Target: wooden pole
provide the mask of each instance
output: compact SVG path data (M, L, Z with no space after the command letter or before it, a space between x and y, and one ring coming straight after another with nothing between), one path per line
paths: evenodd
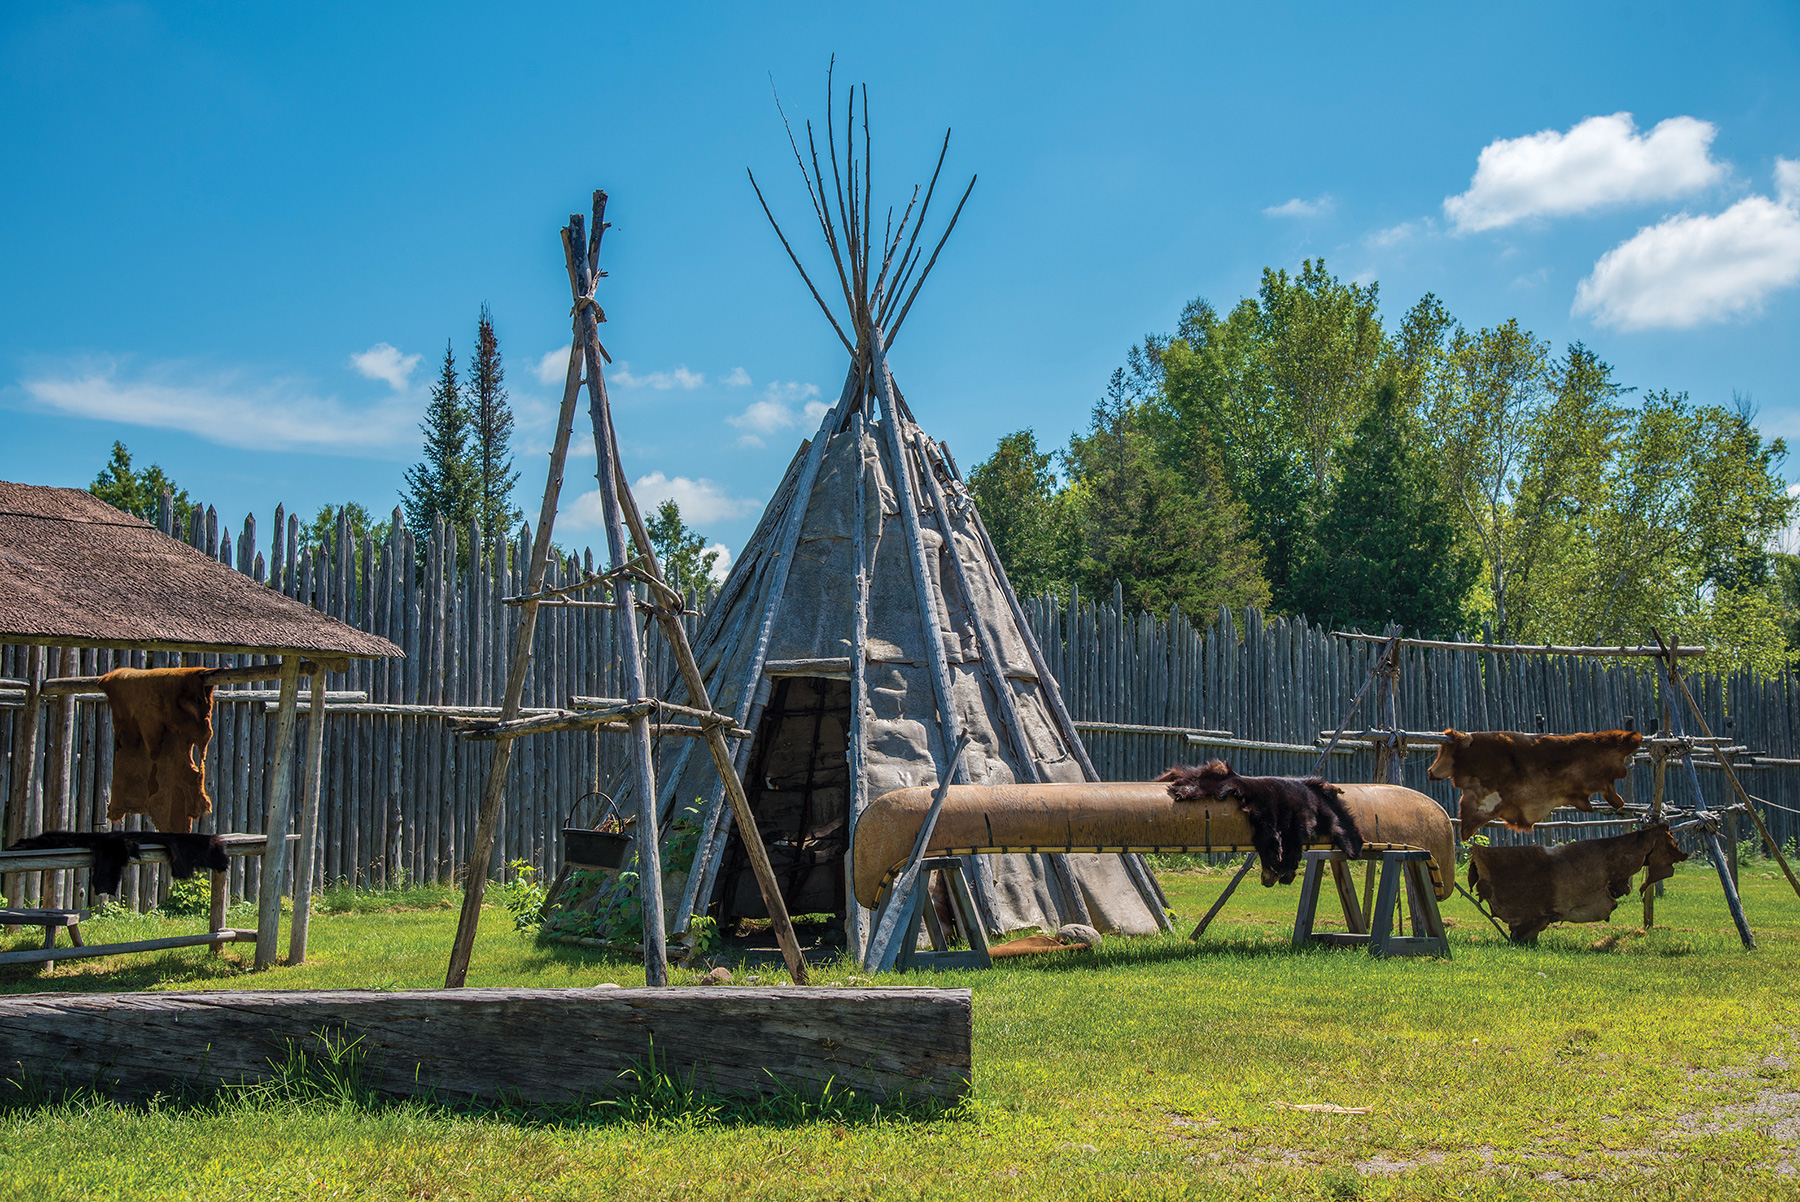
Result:
M922 821L908 862L889 888L876 920L866 953L865 968L874 972L886 971L892 968L901 950L902 936L913 931L913 926L903 920L911 913L915 890L926 887L919 882L920 866L927 851L951 783L961 771L963 757L969 742L969 733L960 732L951 755L950 769L942 773L930 806ZM969 941L976 942L971 932Z
M259 885L257 940L254 963L255 970L267 969L276 963L279 934L281 889L287 854L287 833L291 824L292 780L300 656L288 654L281 659L280 697L276 723L265 823L266 846Z
M576 289L576 344L584 354L590 418L596 450L596 475L601 499L610 570L620 570L630 561L623 523L617 481L618 450L611 426L609 402L603 374L592 288L595 279L589 259L571 253ZM646 981L652 987L666 986L668 977L654 755L647 716L633 717L630 727L639 837L636 841ZM616 628L628 702L642 701L649 697L637 624L634 590L626 583L613 588L618 620ZM595 193L595 238L603 232L604 193ZM528 587L527 593L539 591L541 580Z
M895 486L914 579L923 641L937 703L941 742L947 757L942 770L944 780L956 774L958 783L968 783L963 758L948 753L961 742L962 726L955 707L952 679L937 621L940 606L931 566L927 560L914 493L914 478L900 426L904 419L884 353L881 331L878 326L869 326L874 380L883 408L881 423L893 463Z
M1189 941L1197 941L1203 934L1257 862L1257 854L1253 851L1246 854L1244 861L1215 901L1190 934Z
M294 901L290 932L289 963L296 966L305 962L309 927L311 888L316 869L319 831L325 713L325 679L323 671L315 671L310 678L310 705L303 775L299 834L293 890Z
M495 829L498 823L514 740L497 740L483 788L474 841L465 872L463 901L446 976L446 988L455 989L464 987L484 897ZM525 590L527 594L540 592L547 567L556 513L585 359L578 322L568 365ZM517 718L529 669L539 605L529 600L521 606L499 718L504 722ZM562 232L566 262L572 285L576 279L575 265L587 248L576 244L575 237L582 227L579 216L571 216L571 225ZM603 232L604 193L596 193L595 244Z
M1705 831L1706 841L1712 861L1719 877L1729 911L1745 948L1753 951L1758 945L1748 923L1730 868L1716 831L1709 827ZM1702 808L1704 797L1698 775L1694 765L1691 748L1683 747L1682 758L1688 774L1693 795L1693 808L1697 811ZM1674 692L1674 668L1677 662L1673 654L1658 662L1665 678L1669 682L1670 692ZM1677 710L1671 710L1672 731L1679 736L1682 732L1683 724Z
M1794 891L1800 896L1800 882L1765 823L1753 804L1754 800L1744 787L1733 766L1730 754L1721 752L1717 757L1727 776L1756 825L1772 857L1777 861ZM1714 737L1696 701L1679 672L1670 672L1671 680L1690 708L1698 725L1707 738Z
M807 984L808 973L784 899L736 768L721 722L703 723L708 747L725 790L736 825L792 979L797 984ZM660 604L654 610L666 642L674 654L689 698L697 709L710 710L709 694L679 615ZM664 580L635 499L615 458L617 496L634 541L644 555L649 573L658 581ZM651 817L649 831L656 831L654 792L639 795L647 800Z
M42 712L42 685L44 674L44 647L34 645L27 648L26 661L25 697L21 708L14 717L10 786L5 826L5 839L7 846L26 836L26 813L37 774L38 731ZM18 873L9 873L0 879L7 902L15 907L24 904L21 895L25 877Z
M1000 641L977 607L957 546L947 499L926 457L929 440L917 429L912 440L925 464L922 478L935 513L935 523L964 602L976 640L982 668L1000 710L1002 721L1031 782L1044 780L1039 763L1032 752L1018 709L1016 699L1005 674ZM1051 853L1044 858L1067 900L1072 920L1086 926L1093 922L1078 884L1063 854ZM1152 905L1152 912L1161 915L1162 907Z
M851 679L851 708L847 754L850 776L847 852L844 857L846 910L845 921L846 949L860 961L864 953L871 917L855 896L853 853L857 826L869 800L866 772L868 687L867 646L872 557L867 534L866 492L870 481L864 443L867 428L863 412L852 414L850 429L858 464L853 510L852 553L856 567L855 596L849 664ZM879 546L879 530L874 545Z
M73 800L76 703L72 697L58 697L51 702L47 749L51 770L46 785L43 813L40 830L70 830L75 810ZM38 893L44 905L59 908L78 908L73 894L74 878L45 873ZM59 672L79 655L74 649L65 649L60 653Z
M757 618L755 639L734 718L739 726L754 731L759 725L768 682L765 672L767 654L785 594L786 584L810 497L830 435L844 411L861 392L858 364L853 363L838 401L819 428L799 463L782 517L779 536L768 569L769 580L764 606ZM726 788L723 777L709 807L694 863L682 901L683 911L689 911L711 889L735 810L726 804ZM744 742L733 764L747 761L753 744Z

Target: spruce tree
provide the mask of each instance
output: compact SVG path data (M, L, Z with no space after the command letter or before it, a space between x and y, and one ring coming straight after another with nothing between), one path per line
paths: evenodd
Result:
M1376 631L1391 619L1408 632L1436 638L1456 633L1469 621L1468 602L1480 571L1480 556L1462 539L1456 513L1429 453L1393 382L1381 384L1341 458L1342 471L1316 529L1311 554L1296 570L1295 609L1330 625Z
M421 427L424 436L423 461L408 469L402 502L409 525L420 537L428 537L435 518L446 518L462 537L475 510L475 472L470 452L471 418L460 389L452 348L447 341L445 358Z
M185 527L192 507L187 491L176 486L154 462L147 470L140 471L133 469L131 454L123 442L115 441L109 461L90 485L88 492L120 510L154 524L158 521L161 497L166 488L171 494L174 521L177 528Z
M512 504L512 492L519 475L513 468L510 441L514 421L503 386L504 370L490 310L484 302L480 310L476 350L471 363L467 388L467 405L472 426L473 444L471 451L475 481L474 509L484 533L509 528L520 520L523 512Z

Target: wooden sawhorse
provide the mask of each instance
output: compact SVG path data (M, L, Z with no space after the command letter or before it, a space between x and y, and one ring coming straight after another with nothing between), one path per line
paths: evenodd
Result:
M905 916L898 936L900 943L894 966L895 972L915 969L992 968L992 963L981 918L975 907L959 858L952 856L926 857L920 863L920 875L912 891L909 913ZM968 939L970 946L967 950L952 951L941 922L931 901L929 882L934 871L946 882L948 898L958 926ZM916 950L922 920L934 949L928 952Z
M1348 868L1348 856L1338 850L1310 850L1305 853L1305 869L1293 934L1293 947L1300 948L1316 943L1332 946L1364 946L1377 957L1429 955L1452 956L1429 873L1430 853L1423 850L1393 849L1374 852L1381 869L1372 914L1365 916ZM1314 932L1314 926L1325 868L1329 867L1349 929L1344 932ZM1394 915L1403 881L1414 930L1411 937L1395 930Z

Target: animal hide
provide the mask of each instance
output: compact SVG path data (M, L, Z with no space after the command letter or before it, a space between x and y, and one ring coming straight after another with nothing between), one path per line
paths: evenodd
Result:
M1339 798L1343 790L1318 777L1307 778L1239 776L1226 761L1215 759L1201 766L1176 766L1156 779L1168 783L1169 794L1176 802L1214 799L1234 801L1251 825L1252 843L1261 861L1261 877L1264 887L1292 882L1306 845L1321 839L1331 840L1353 858L1361 854L1363 840L1356 823Z
M1468 840L1496 816L1514 829L1529 830L1560 805L1592 812L1591 796L1599 792L1616 811L1625 805L1612 783L1628 774L1631 757L1643 739L1641 733L1619 730L1564 735L1499 732L1466 733L1447 728L1447 739L1427 772L1432 781L1450 780L1461 789L1459 808L1460 838Z
M115 737L113 783L107 813L109 822L134 813L146 814L158 831L189 832L194 819L211 811L211 804L205 792L204 756L212 734L212 686L204 683L206 668L144 669L117 669L101 677L99 684L109 701Z
M116 895L119 891L124 867L147 846L163 846L167 852L173 877L187 879L202 870L225 871L230 865L223 844L216 835L206 834L150 832L86 832L50 831L18 841L9 847L8 851L85 849L93 852L91 892Z
M1643 889L1673 875L1673 865L1688 858L1674 840L1666 823L1656 823L1625 835L1550 846L1473 847L1468 870L1469 884L1500 920L1508 924L1513 941L1528 941L1554 922L1606 922L1639 868L1649 867Z

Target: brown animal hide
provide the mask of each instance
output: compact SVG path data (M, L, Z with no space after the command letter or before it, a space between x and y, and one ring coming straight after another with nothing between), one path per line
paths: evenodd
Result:
M207 668L117 669L99 679L112 715L115 739L113 785L107 813L110 822L132 813L146 814L158 831L190 832L193 819L211 811L211 804L205 792L204 755L212 734L212 687L202 680Z
M1292 882L1306 845L1321 837L1336 843L1352 858L1361 855L1363 841L1355 821L1340 800L1343 790L1318 777L1305 778L1238 776L1225 760L1215 759L1201 766L1175 766L1156 779L1168 783L1169 795L1177 802L1216 799L1233 801L1250 822L1253 844L1261 862L1261 879L1265 887Z
M1554 922L1606 922L1639 868L1648 867L1644 888L1673 875L1673 865L1689 857L1676 844L1666 823L1656 823L1626 835L1551 846L1473 847L1468 872L1469 882L1498 918L1508 924L1513 941L1528 941Z
M1642 741L1641 733L1618 730L1563 735L1504 732L1467 733L1446 729L1447 739L1427 773L1432 781L1452 780L1461 790L1459 810L1460 837L1466 841L1497 816L1513 829L1528 830L1560 805L1592 812L1591 796L1598 792L1617 810L1625 804L1611 783L1628 775L1631 756Z

